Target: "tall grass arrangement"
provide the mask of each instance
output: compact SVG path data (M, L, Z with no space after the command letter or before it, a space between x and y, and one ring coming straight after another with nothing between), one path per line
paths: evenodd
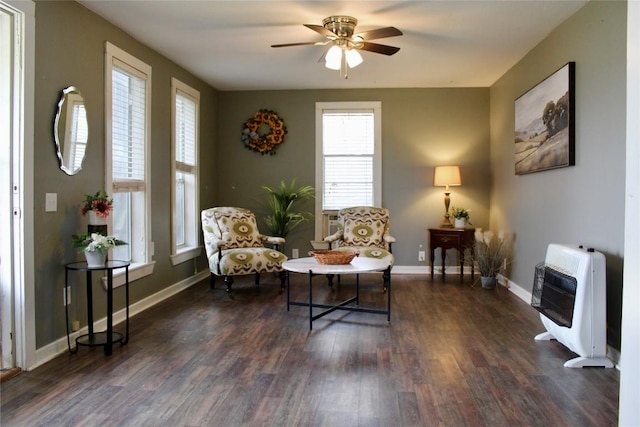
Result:
M267 192L268 196L267 202L269 209L269 213L264 220L272 236L281 237L285 238L291 231L301 223L313 217L313 213L296 211L297 205L301 202L315 197L315 189L310 186L304 186L296 187L295 177L288 186L283 179L278 187L263 186L262 189Z
M501 232L496 236L491 230L483 231L478 227L475 232L475 241L474 246L473 261L481 276L486 277L494 277L503 272L503 270L510 261L512 246L512 237L511 233Z

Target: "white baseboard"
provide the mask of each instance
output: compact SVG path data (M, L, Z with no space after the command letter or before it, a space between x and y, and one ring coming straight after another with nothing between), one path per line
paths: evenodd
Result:
M130 317L140 313L166 299L192 286L209 277L210 273L208 269L200 272L195 275L183 280L129 306ZM66 336L55 341L36 350L35 359L35 363L29 367L29 371L39 366L68 351L67 338ZM113 313L113 322L114 326L126 320L126 311L124 307L123 309ZM79 330L71 333L69 339L73 347L77 337L88 333L88 327L85 326ZM101 331L106 329L106 317L94 322L94 330Z

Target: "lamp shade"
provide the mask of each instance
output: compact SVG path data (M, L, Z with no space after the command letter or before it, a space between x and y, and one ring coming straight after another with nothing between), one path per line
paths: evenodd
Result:
M459 166L436 166L435 168L433 185L441 187L456 186L461 185L461 179Z
M325 57L325 62L326 60L325 66L330 69L337 70L341 70L342 54L342 49L338 46L334 44L328 51Z
M350 68L354 68L363 62L363 58L362 57L357 50L353 49L348 49L345 53L347 63Z

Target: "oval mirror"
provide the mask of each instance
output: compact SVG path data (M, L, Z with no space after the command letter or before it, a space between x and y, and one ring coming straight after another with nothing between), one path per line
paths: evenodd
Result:
M54 124L54 136L56 144L57 154L61 170L69 175L73 175L81 170L86 150L88 139L88 124L84 100L81 93L76 87L71 86L64 89L60 98Z

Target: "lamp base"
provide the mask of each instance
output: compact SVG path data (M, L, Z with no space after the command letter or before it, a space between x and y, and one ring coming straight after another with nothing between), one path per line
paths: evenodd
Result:
M450 193L447 187L447 191L445 191L445 199L444 197L445 211L444 220L441 225L441 228L453 228L453 225L450 220L449 208L450 204Z

